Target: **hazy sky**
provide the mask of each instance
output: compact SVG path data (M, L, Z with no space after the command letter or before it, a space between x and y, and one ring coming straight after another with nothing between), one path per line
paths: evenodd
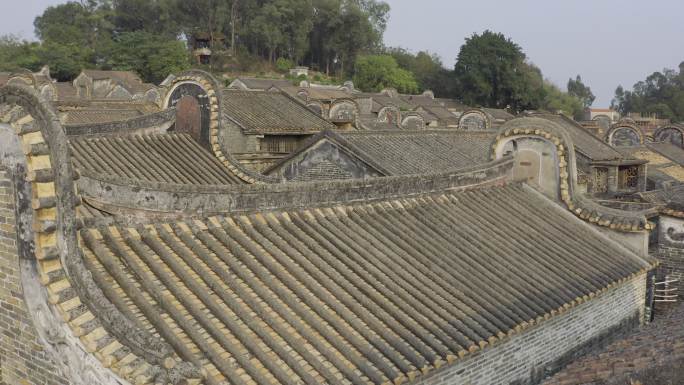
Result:
M466 36L489 29L503 33L521 45L531 61L541 68L545 77L564 88L568 78L580 74L597 96L595 106L608 106L617 85L631 86L651 73L666 68L676 68L684 59L684 1L680 0L481 0L474 1L439 0L386 0L393 7L385 39L387 45L404 47L413 51L428 50L441 56L445 65L451 67ZM0 0L0 34L14 33L27 38L33 38L33 19L48 5L61 3L65 0Z

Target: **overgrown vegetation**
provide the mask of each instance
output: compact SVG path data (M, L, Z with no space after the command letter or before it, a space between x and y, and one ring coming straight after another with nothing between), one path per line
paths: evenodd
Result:
M640 113L646 115L651 115L655 114L658 118L669 119L676 121L684 121L684 61L679 66L679 71L670 69L666 69L661 72L655 72L647 77L644 81L640 81L633 86L632 90L625 90L621 85L616 89L615 96L612 102L612 107L624 114L629 113Z
M71 80L84 68L123 70L135 70L145 81L158 82L170 74L192 66L186 40L198 34L208 36L213 53L210 70L232 76L245 72L261 75L284 76L294 65L307 65L323 83L353 78L358 89L376 91L386 87L393 87L404 93L415 93L429 88L439 97L457 98L471 105L515 110L544 109L577 117L594 99L590 89L583 84L581 78L570 79L567 93L544 79L541 70L528 61L521 47L501 34L489 31L467 37L453 69L445 68L440 58L426 51L413 53L403 49L383 47L383 36L389 15L389 5L380 0L82 0L49 7L33 22L39 42L22 41L10 36L0 39L0 71L11 71L20 68L37 70L46 63L57 80Z

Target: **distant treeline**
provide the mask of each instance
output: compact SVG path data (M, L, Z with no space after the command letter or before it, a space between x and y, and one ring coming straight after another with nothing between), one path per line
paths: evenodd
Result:
M659 118L664 119L670 119L675 122L684 122L684 61L679 66L679 71L668 69L663 70L663 72L655 72L647 77L646 80L637 82L634 86L632 90L625 90L621 85L616 89L615 96L612 103L613 107L623 114L632 113L640 113L644 115L655 115Z
M11 36L0 37L0 72L23 68L36 70L47 63L54 78L63 81L73 79L83 68L134 70L146 81L157 83L171 73L176 73L195 65L184 42L200 35L212 41L212 63L208 69L218 72L267 72L274 69L283 72L291 65L305 65L341 81L352 78L359 90L376 91L386 87L393 87L404 93L416 93L430 88L439 97L457 98L470 105L514 110L543 109L578 117L595 98L579 76L569 80L567 92L545 80L540 69L529 62L521 47L503 35L488 31L468 37L458 53L455 68L445 68L440 58L426 51L415 53L399 48L384 47L383 36L389 16L390 5L380 0L82 0L49 7L35 19L34 26L39 42L27 42Z

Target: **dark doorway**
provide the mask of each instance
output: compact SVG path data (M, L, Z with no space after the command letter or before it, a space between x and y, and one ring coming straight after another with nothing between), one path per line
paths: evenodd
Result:
M200 106L196 98L192 96L184 96L176 103L176 132L190 134L197 142L201 142L201 113Z

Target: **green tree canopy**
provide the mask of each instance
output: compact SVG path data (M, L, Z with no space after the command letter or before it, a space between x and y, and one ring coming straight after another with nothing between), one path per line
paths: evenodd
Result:
M541 91L543 81L538 70L526 64L526 57L521 48L515 43L501 34L486 30L481 35L475 34L467 38L458 55L455 67L455 73L459 93L465 103L469 104L500 108L511 107L517 110L521 110L538 107L539 98L533 94Z
M554 113L561 113L569 117L577 119L581 119L584 111L584 102L579 98L569 93L565 93L559 88L550 82L546 81L544 83L545 97L542 106L543 109Z
M640 81L635 84L631 90L626 90L621 86L617 87L611 106L623 114L634 113L648 114L650 115L654 114L661 118L680 122L684 122L684 61L679 66L679 70L666 69L661 72L655 72L648 76L644 81Z
M586 86L583 82L580 75L576 75L576 79L569 79L567 86L568 94L577 98L581 101L584 107L590 107L593 103L595 99L595 95L591 91L590 87Z
M389 87L396 88L399 92L406 93L418 93L418 86L412 73L400 68L394 58L388 55L370 55L360 57L356 60L354 82L356 86L365 91L370 92L374 91L376 92Z
M131 70L137 72L144 80L158 84L171 73L177 73L188 68L190 64L188 58L187 49L183 43L179 41L166 39L162 36L140 31L123 33L118 36L113 44L109 53L107 62L102 64L104 68L116 70Z
M22 40L15 36L10 35L0 36L0 71L9 72L24 68L34 71L40 69L42 63L38 55L39 44L34 42L30 42Z
M454 79L452 73L444 67L440 58L436 55L423 50L414 55L405 49L397 48L390 48L386 52L395 59L400 67L414 74L420 90L432 90L438 97L452 97L456 96L453 87Z

